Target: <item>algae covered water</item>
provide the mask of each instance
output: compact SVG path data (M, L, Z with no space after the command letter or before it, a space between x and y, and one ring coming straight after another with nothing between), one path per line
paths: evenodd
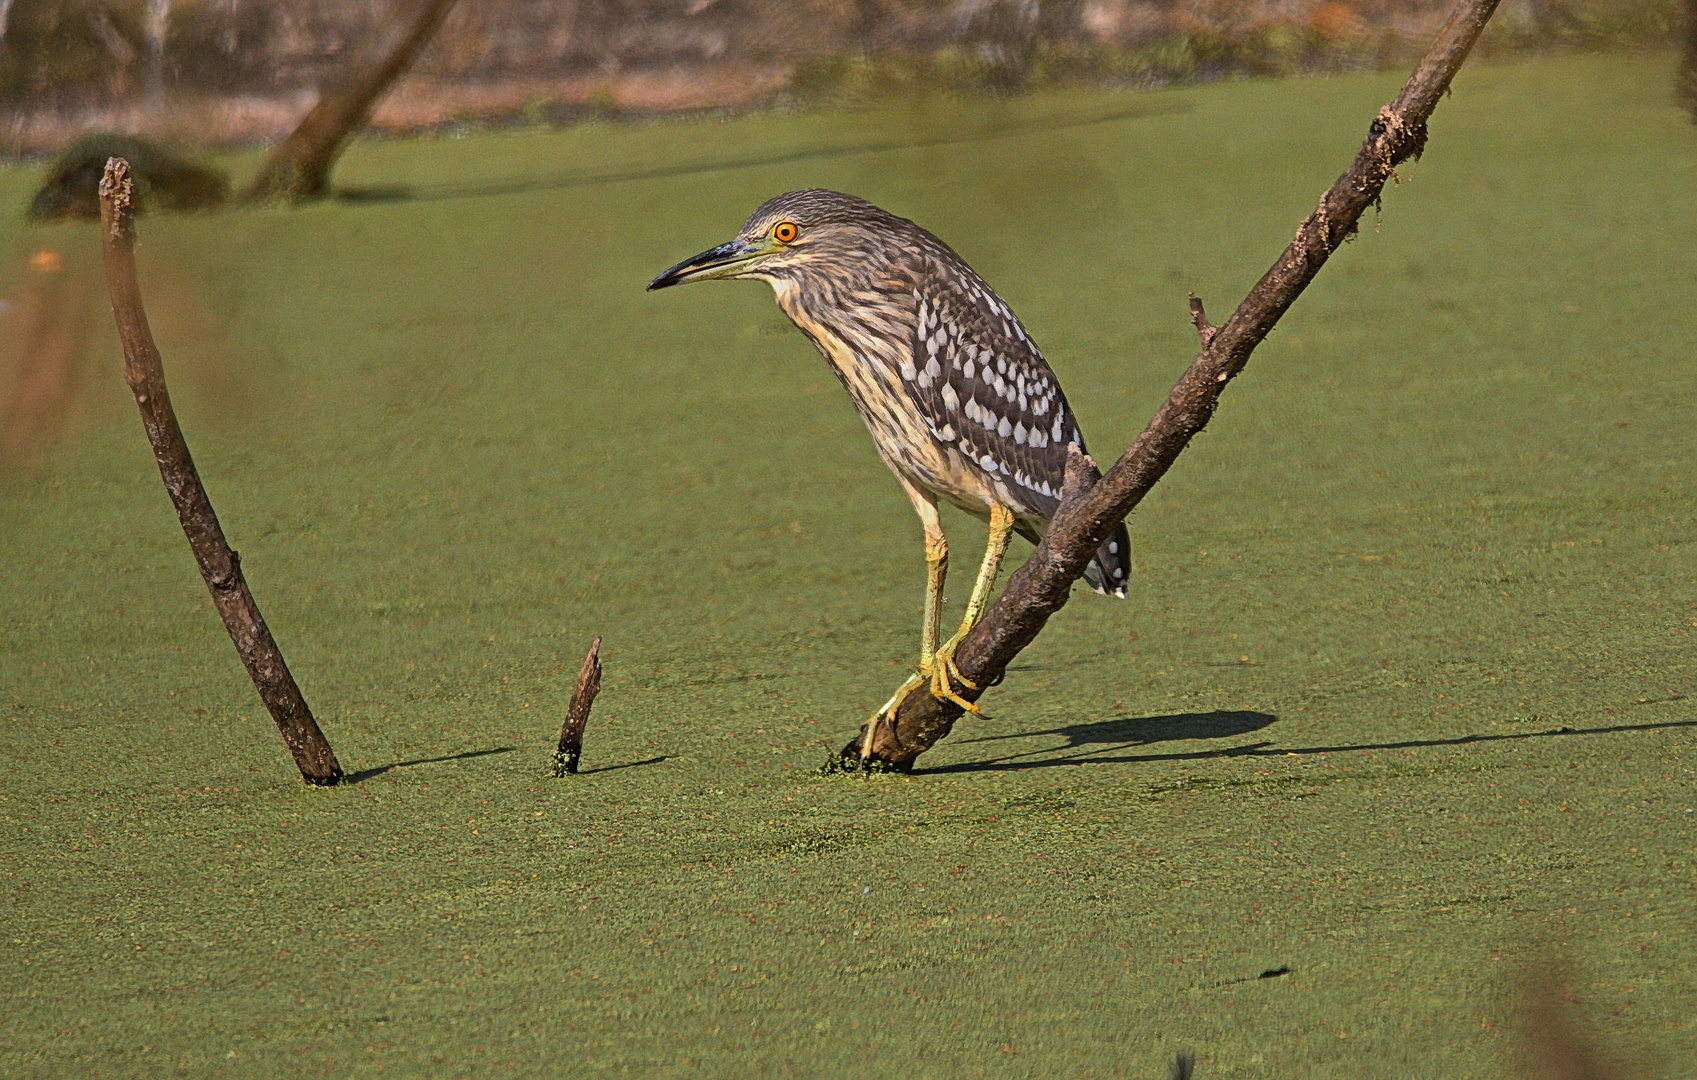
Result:
M332 791L304 790L235 660L189 560L122 385L103 298L72 280L95 271L96 229L0 221L2 322L50 307L94 312L35 444L0 479L0 713L10 765L0 788L7 904L0 1059L7 1075L627 1075L1156 1076L1185 1048L1202 1076L1500 1075L1518 1055L1513 980L1534 957L1563 956L1579 974L1598 1035L1666 1077L1697 1056L1692 963L1694 396L1697 134L1669 99L1671 56L1580 57L1465 70L1435 118L1429 150L1263 346L1209 428L1131 521L1136 571L1127 603L1079 596L917 775L859 781L814 772L913 663L924 570L918 525L833 377L755 283L644 294L653 273L725 237L768 195L812 185L862 194L942 235L1007 299L1043 348L1101 457L1132 439L1194 352L1187 293L1224 318L1343 166L1398 75L1233 84L1147 95L1068 91L990 103L945 99L847 112L357 144L337 172L362 197L298 210L142 219L142 283L190 443L252 587L353 782ZM606 670L579 777L551 780L548 759L582 650L599 633ZM957 567L977 559L978 526L951 515ZM0 201L21 207L32 175L0 173Z

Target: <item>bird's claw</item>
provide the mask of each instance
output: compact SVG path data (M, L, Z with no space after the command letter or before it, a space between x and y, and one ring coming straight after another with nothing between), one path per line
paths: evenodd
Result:
M937 700L952 702L966 711L980 717L986 716L979 707L956 692L953 685L956 681L967 689L979 689L978 684L963 675L954 661L955 647L960 639L959 635L937 648L929 664L921 665L921 671L930 675L930 691Z
M924 674L915 674L910 676L882 707L867 720L865 737L862 743L859 763L861 772L870 772L873 746L878 728L881 723L894 733L896 713L902 703L913 690L925 683Z
M922 660L916 673L909 676L884 705L867 720L865 737L862 742L858 765L861 773L869 773L873 757L873 746L879 726L883 726L893 735L896 730L896 716L902 704L911 693L928 684L929 691L938 700L951 702L968 712L982 718L987 718L980 708L955 690L956 683L967 689L979 689L978 684L963 675L954 660L954 649L959 640L959 635L937 649L931 656Z

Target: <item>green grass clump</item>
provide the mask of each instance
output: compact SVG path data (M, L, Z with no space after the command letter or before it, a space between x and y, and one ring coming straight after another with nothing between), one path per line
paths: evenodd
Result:
M1137 97L1074 89L986 103L925 97L862 112L356 144L339 168L342 183L401 198L142 220L142 281L189 440L250 581L352 781L330 791L303 788L237 664L188 557L124 389L104 307L89 299L95 329L56 441L0 480L0 710L8 759L0 800L6 894L0 1069L6 1076L124 1075L1159 1076L1175 1050L1195 1051L1198 1077L1504 1076L1518 1056L1511 976L1543 948L1574 963L1599 1036L1668 1078L1697 1056L1693 876L1697 315L1697 142L1668 95L1672 57L1655 54L1469 68L1435 117L1429 148L1259 351L1212 424L1131 521L1138 576L1125 603L1080 595L957 731L908 776L824 777L816 769L913 662L923 570L918 526L833 377L755 283L642 292L653 273L725 237L768 195L815 184L861 193L943 235L1011 302L1052 361L1100 458L1128 444L1195 351L1186 293L1224 319L1344 165L1399 76L1233 84ZM96 275L97 228L4 217L0 287L14 321L71 275ZM583 648L599 632L606 670L579 777L549 779L549 754ZM976 559L979 526L948 517L960 568ZM21 208L34 172L0 172L0 204Z

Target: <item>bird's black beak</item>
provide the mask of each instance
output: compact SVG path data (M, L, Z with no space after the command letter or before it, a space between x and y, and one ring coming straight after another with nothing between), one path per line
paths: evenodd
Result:
M683 261L660 274L647 285L647 292L693 281L735 276L750 262L765 251L740 239L734 239Z

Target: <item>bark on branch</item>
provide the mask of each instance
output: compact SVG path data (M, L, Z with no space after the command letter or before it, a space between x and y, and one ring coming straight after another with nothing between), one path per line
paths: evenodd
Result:
M271 155L255 179L242 194L242 201L253 202L281 199L300 201L321 197L327 189L329 172L344 144L367 119L379 98L429 41L457 0L419 0L410 25L378 59L356 70L323 93L316 105Z
M1427 122L1497 6L1498 0L1459 0L1439 31L1433 44L1395 100L1379 111L1351 165L1324 194L1287 248L1222 326L1209 325L1199 300L1191 299L1191 314L1201 340L1200 352L1141 435L1097 483L1071 483L1075 470L1069 461L1067 491L1043 541L1011 578L1002 595L960 644L954 658L962 674L980 689L997 683L1015 656L1037 636L1049 618L1067 602L1071 588L1109 532L1135 508L1215 412L1221 392L1338 247L1355 233L1361 213L1377 202L1396 165L1422 154L1427 136ZM901 770L948 733L962 709L927 693L913 693L900 705L894 724L881 724L873 742L873 757ZM857 757L865 729L843 751L844 757ZM968 688L962 695L974 700L984 691Z
M109 160L100 187L106 278L125 359L125 377L137 403L165 485L215 605L258 692L282 734L306 782L327 787L340 781L342 770L294 680L243 578L238 554L229 547L197 471L169 399L160 356L151 334L141 299L134 260L133 181L128 163L120 157Z

